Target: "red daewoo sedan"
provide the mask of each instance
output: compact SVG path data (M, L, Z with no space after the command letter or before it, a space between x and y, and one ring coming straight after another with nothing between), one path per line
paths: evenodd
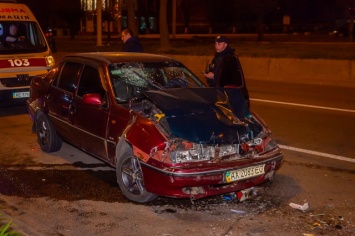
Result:
M180 62L164 56L148 54L126 53L82 53L65 56L48 74L35 77L32 81L27 107L30 116L33 120L33 131L37 134L39 145L44 152L59 151L63 140L115 167L118 185L125 196L130 200L141 203L154 200L158 196L195 199L234 192L262 184L273 179L275 172L282 166L283 156L281 150L270 136L270 132L259 116L249 110L245 86L238 88L208 88ZM241 68L236 68L240 76L244 76Z

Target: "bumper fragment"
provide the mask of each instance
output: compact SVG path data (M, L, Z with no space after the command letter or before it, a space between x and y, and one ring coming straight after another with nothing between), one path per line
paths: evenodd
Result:
M230 165L223 168L212 170L206 170L195 168L194 170L178 169L174 169L164 170L151 166L146 163L141 163L141 165L145 180L145 186L147 191L156 193L156 194L168 197L181 198L189 198L196 199L238 191L262 184L271 181L274 177L275 173L281 166L283 162L283 154L277 147L273 152L269 153L267 158L263 157L258 161L252 158L248 165L237 166L238 162L234 162ZM231 182L226 181L226 172L232 170L236 170L245 168L249 166L256 166L259 165L264 165L264 173Z

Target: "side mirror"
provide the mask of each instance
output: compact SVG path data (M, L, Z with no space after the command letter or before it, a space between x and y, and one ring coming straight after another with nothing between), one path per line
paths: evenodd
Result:
M92 105L97 106L101 106L103 102L100 94L92 93L90 94L86 94L83 96L83 100L84 104Z

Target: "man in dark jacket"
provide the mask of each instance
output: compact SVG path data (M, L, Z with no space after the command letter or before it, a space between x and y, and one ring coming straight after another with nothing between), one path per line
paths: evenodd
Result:
M143 47L139 41L137 37L133 36L133 32L129 29L125 29L122 31L121 38L124 44L123 51L126 52L143 52Z
M224 36L217 36L215 40L215 50L216 52L211 64L209 66L209 71L205 72L204 75L207 80L208 86L215 87L230 88L237 87L242 89L245 98L249 107L249 97L247 88L245 82L244 77L240 63L234 49L229 46L227 38Z

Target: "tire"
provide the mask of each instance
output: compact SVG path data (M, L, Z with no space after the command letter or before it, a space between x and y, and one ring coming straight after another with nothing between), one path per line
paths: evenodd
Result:
M47 115L43 114L40 114L36 120L36 129L37 139L40 146L43 151L47 153L54 152L60 150L62 143L62 139L57 135L55 130Z
M136 202L143 203L155 200L158 196L154 194L147 192L144 186L144 179L142 171L140 165L139 159L133 155L132 149L127 145L121 152L116 165L116 170L117 182L123 194L130 200Z

